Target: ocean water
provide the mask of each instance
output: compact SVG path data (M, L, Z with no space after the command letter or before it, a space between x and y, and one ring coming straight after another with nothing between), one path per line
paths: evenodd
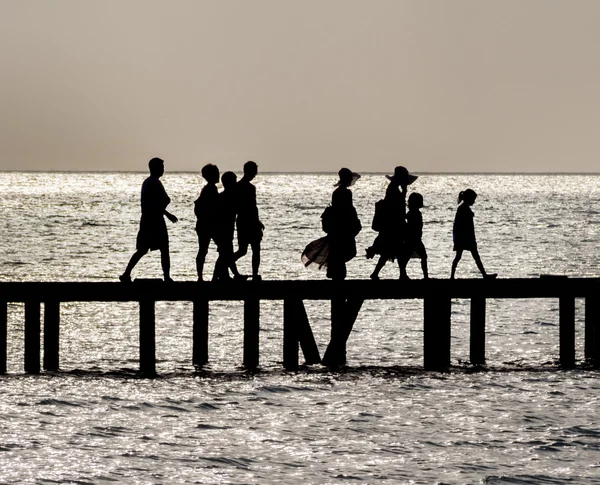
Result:
M335 374L317 366L294 374L282 371L282 303L261 303L261 370L251 375L242 370L242 303L211 302L209 367L197 374L191 365L191 304L157 303L157 380L136 377L138 308L134 303L71 303L61 306L61 374L32 377L23 374L23 306L9 303L9 375L0 378L0 483L254 484L421 483L600 483L599 373L582 366L569 372L558 371L558 301L549 300L492 300L488 301L487 372L471 372L467 366L469 301L453 300L451 373L424 373L422 367L422 301L365 301L348 344L349 369ZM480 194L473 208L480 252L487 269L504 277L537 277L541 274L600 276L600 177L571 175L423 175L410 189L424 194L424 242L429 254L430 276L448 278L453 255L451 231L458 192L470 186ZM115 281L134 250L139 214L139 192L145 173L0 173L0 280L5 281ZM264 279L322 279L324 273L303 268L299 257L306 243L321 236L320 215L329 200L336 177L326 174L260 174L256 180L259 208L265 227L261 269ZM166 174L163 181L179 223L169 224L173 275L175 280L195 280L196 239L192 204L203 184L200 174ZM349 278L367 278L375 263L362 255L376 235L369 229L375 202L384 195L387 180L381 175L364 175L353 188L355 204L364 227L357 241L360 255L348 265ZM324 302L306 302L308 315L322 353L329 337L329 306ZM161 277L159 255L151 252L137 267L133 277ZM577 359L583 360L583 301L577 301L576 325ZM466 255L458 268L457 277L478 277L474 263ZM389 263L381 274L385 278L398 278L398 267ZM408 274L420 279L420 265L412 260ZM212 248L207 261L207 275L212 269L216 254ZM249 254L240 264L241 271L250 273Z

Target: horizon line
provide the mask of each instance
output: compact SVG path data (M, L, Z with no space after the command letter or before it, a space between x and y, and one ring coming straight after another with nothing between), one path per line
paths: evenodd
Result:
M565 175L569 176L586 175L593 176L600 175L600 172L588 172L582 171L576 172L560 171L552 172L548 171L510 172L484 171L413 171L409 173L420 175L493 175L497 176L510 175L536 176L543 175ZM122 173L124 174L147 173L149 170L59 170L51 169L49 170L0 170L0 173L88 173ZM337 175L337 171L274 171L262 171L258 174L267 175ZM201 170L170 170L165 173L177 174L200 174ZM362 171L361 173L367 175L389 175L390 171ZM243 172L242 168L238 172Z

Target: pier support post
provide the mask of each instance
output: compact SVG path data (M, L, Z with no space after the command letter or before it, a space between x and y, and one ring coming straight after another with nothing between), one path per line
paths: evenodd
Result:
M600 368L600 302L598 299L588 295L585 299L585 358L590 361L595 368Z
M575 301L574 297L568 296L564 296L559 298L559 315L560 365L564 368L572 368L575 364Z
M0 301L0 374L5 374L7 370L7 310L8 306L6 301Z
M320 356L312 330L310 326L304 305L302 300L291 298L284 299L284 325L283 348L283 359L284 367L288 370L297 370L299 365L298 354L298 344L299 342L307 365L317 364L321 362Z
M322 361L323 365L331 367L346 364L346 350L345 343L341 346L344 314L344 310L346 302L345 298L340 296L335 296L331 301L331 312L330 316L331 320L331 326L330 341L324 355Z
M249 370L254 370L258 367L259 361L259 339L260 301L257 297L244 300L244 339L243 362L244 367Z
M156 374L156 365L155 352L156 348L155 341L155 301L146 299L140 301L140 353L140 372L145 375L152 376Z
M46 371L59 371L59 350L60 340L59 336L60 316L60 302L56 301L46 301L44 304L44 351L43 366Z
M297 303L298 307L297 322L298 328L297 333L305 360L305 364L310 365L321 363L321 358L308 318L303 302L299 299Z
M437 297L429 296L424 299L424 366L425 370L447 370L450 366L451 328L451 299L446 296Z
M283 336L283 364L285 369L290 371L297 370L299 366L299 360L298 356L299 350L299 341L296 322L295 313L297 310L294 300L288 298L284 300L284 313Z
M593 362L595 358L595 351L596 347L595 342L595 336L597 323L600 318L600 304L597 299L590 296L585 296L585 306L584 349L584 356L586 360Z
M337 367L346 363L346 345L364 300L359 298L352 298L346 300L336 299L332 300L331 315L331 338L322 360L323 365L331 367Z
M25 322L24 363L24 369L26 373L36 374L40 372L40 338L41 334L40 317L40 301L25 301Z
M208 363L209 315L209 301L206 299L198 299L193 301L193 355L192 360L194 366L202 366Z
M595 303L597 311L596 316L594 323L593 346L592 362L595 368L600 368L600 306L596 303Z
M473 297L471 300L470 327L470 361L472 365L481 365L485 364L485 343L486 311L486 299L482 297Z

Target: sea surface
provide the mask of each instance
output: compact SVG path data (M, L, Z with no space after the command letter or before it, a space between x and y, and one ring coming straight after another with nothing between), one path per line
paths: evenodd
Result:
M191 305L187 303L157 303L157 379L138 378L138 306L134 303L65 303L61 310L61 373L28 377L23 372L23 304L9 304L9 374L0 378L0 484L365 484L527 484L600 483L600 375L583 364L583 301L577 300L576 329L578 369L558 371L558 302L553 300L489 300L487 310L487 371L475 372L467 366L469 301L452 300L452 370L448 373L422 372L422 301L365 301L348 344L348 369L334 373L316 366L291 374L282 370L282 302L261 302L261 368L249 375L242 368L242 303L211 302L210 325L210 366L197 374L191 364ZM432 278L448 278L453 254L451 229L459 191L471 187L480 195L473 207L480 254L487 269L503 278L559 274L600 277L600 175L423 175L409 188L424 195L424 237ZM116 281L135 249L142 173L0 173L0 281ZM261 270L264 279L324 279L325 273L304 268L299 259L305 245L321 236L320 215L330 200L336 177L332 174L259 174L256 183L260 213L265 226ZM169 226L174 280L195 280L196 237L193 204L204 182L198 173L167 173L162 180L172 200L169 210L181 219ZM364 227L358 238L359 255L348 266L349 278L367 279L375 264L363 254L376 235L370 228L375 201L383 197L387 181L382 174L364 175L353 188L354 201ZM321 353L329 342L329 307L326 302L307 302L307 310ZM142 259L133 277L161 278L160 257L155 251ZM472 259L466 254L458 269L458 278L479 277ZM388 263L381 277L398 278L398 266ZM409 266L410 277L421 278L420 265L414 259ZM210 277L216 254L211 247L205 275ZM240 262L241 272L250 273L250 255Z

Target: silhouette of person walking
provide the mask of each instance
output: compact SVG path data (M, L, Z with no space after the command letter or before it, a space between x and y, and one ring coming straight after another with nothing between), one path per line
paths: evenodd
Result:
M206 185L202 189L200 195L194 204L194 211L197 219L196 226L196 230L198 238L199 248L196 259L196 265L198 281L203 281L203 270L211 239L216 242L216 238L218 221L218 200L219 196L216 184L219 182L219 171L218 167L212 164L206 164L201 171L203 177L206 181Z
M241 275L237 269L234 259L233 244L236 216L236 186L237 176L232 172L228 171L222 175L221 180L224 189L218 196L218 208L217 235L216 241L218 249L219 255L215 265L215 272L212 280L227 280L231 279L228 271L230 268L236 280L244 280L248 278Z
M399 267L401 279L409 279L406 272L407 256L407 250L405 246L406 228L406 200L407 186L413 183L418 177L410 174L404 166L396 166L392 176L385 176L390 180L384 198L376 203L375 212L372 228L379 232L372 246L366 249L366 255L369 260L379 253L380 257L370 278L375 280L379 279L379 274L387 261L397 259Z
M236 221L238 241L238 250L234 254L234 262L247 254L248 246L251 246L252 252L252 280L259 281L262 279L259 273L261 242L263 235L264 226L259 218L256 197L256 189L254 185L250 183L258 173L258 166L254 161L249 161L244 164L244 176L236 183L236 195L237 217Z
M461 191L458 197L459 206L457 210L454 222L453 229L454 250L456 255L452 264L451 275L451 279L454 279L457 266L465 250L470 251L480 272L484 278L492 279L497 277L497 274L490 274L486 273L477 248L474 226L474 215L471 208L476 199L477 195L472 189L466 189L465 191Z
M415 192L408 197L408 212L406 218L407 222L406 233L406 256L404 264L406 266L410 258L415 256L420 258L424 279L428 279L427 253L422 241L423 219L420 210L423 206L423 196Z
M124 273L118 278L123 282L131 282L131 272L142 257L152 250L160 250L161 256L161 263L164 275L164 281L171 282L168 231L165 223L164 216L174 223L178 221L177 217L170 213L166 209L170 202L169 198L160 180L164 172L164 161L159 158L153 158L148 163L150 175L142 184L141 197L141 213L140 226L137 238L136 251L131 258Z
M338 172L339 181L335 184L336 188L333 193L331 206L327 208L323 215L323 228L328 235L329 241L329 249L327 257L327 277L336 280L344 280L347 274L346 263L356 256L356 245L355 238L362 228L352 201L352 193L350 188L361 176L347 168L343 168Z

